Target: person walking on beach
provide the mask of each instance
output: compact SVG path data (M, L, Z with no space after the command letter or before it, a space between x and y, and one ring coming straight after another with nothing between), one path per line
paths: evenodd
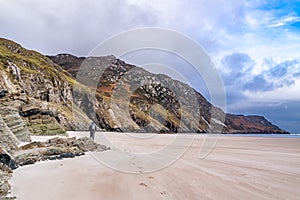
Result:
M96 122L92 122L89 127L90 134L90 138L94 140L95 134L96 130L97 132L97 127L95 123Z

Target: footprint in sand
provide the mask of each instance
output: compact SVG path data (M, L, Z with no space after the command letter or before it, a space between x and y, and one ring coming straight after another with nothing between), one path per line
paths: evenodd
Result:
M141 182L139 185L142 186L147 187L149 186L145 183Z
M154 177L152 176L147 177L150 179L154 179Z

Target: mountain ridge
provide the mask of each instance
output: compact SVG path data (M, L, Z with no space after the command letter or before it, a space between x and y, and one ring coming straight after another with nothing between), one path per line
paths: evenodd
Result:
M145 73L139 71L146 71L146 70L125 62L111 55L111 56L98 57L98 59L106 59L111 60L111 64L107 61L106 66L99 65L97 69L104 68L106 70L102 72L101 77L97 86L98 91L100 92L102 96L110 98L110 93L112 93L120 77L125 76L124 74L129 73L133 68L136 72L137 70L136 75L141 75L146 76L149 74L154 77L165 77L162 79L172 79L166 75L158 74L153 74L149 72ZM241 115L226 114L226 116L223 120L226 127L223 127L222 133L287 133L278 127L274 125L262 116L254 115L247 116ZM75 79L80 67L84 67L86 60L97 59L96 57L77 57L73 55L69 54L59 54L55 56L48 56L52 61L61 66L71 74ZM214 108L218 112L223 115L222 111L218 108L212 105L198 92L192 88L191 88L196 94L200 106L201 114L203 114L200 119L200 123L203 125L202 130L198 130L194 129L193 131L198 132L209 132L209 129L206 125L206 129L204 124L209 122L210 111L210 107ZM142 117L136 117L133 113L131 116L137 124L141 125L148 122L143 122ZM186 84L176 80L171 81L175 83L179 83L179 86L186 87L191 87ZM173 132L179 132L175 129L170 128L175 123L171 123L168 131ZM136 92L148 92L146 88L139 88ZM122 78L125 80L125 85L128 84L126 79ZM142 79L139 79L140 82L146 82ZM202 116L206 119L201 121ZM152 99L148 97L148 101ZM159 104L162 102L154 102ZM141 95L138 95L141 100ZM152 84L150 80L150 85ZM111 77L116 76L113 78Z

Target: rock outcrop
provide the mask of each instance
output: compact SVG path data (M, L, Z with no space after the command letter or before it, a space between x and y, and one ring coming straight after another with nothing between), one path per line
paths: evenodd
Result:
M50 139L45 142L36 142L30 143L21 147L20 146L20 150L15 158L16 163L21 166L26 165L33 164L39 161L52 160L62 159L67 158L72 158L78 156L84 155L87 151L99 151L97 152L109 150L110 148L104 145L98 144L92 140L86 137L77 139L75 138L56 138Z

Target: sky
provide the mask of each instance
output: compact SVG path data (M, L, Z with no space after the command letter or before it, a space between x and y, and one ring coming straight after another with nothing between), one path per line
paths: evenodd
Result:
M269 120L280 127L292 133L300 133L300 90L300 0L239 0L191 0L187 1L177 0L112 0L108 1L104 0L44 0L0 0L0 37L11 39L21 44L26 48L33 49L45 54L69 53L80 56L88 55L93 48L111 36L134 28L155 27L165 28L179 32L191 38L204 48L214 63L221 75L226 93L227 112L239 114L251 115L256 114L265 116ZM202 93L209 99L209 95L193 75L188 73L184 75L191 85ZM182 71L185 65L181 65ZM128 58L128 61L135 61Z

